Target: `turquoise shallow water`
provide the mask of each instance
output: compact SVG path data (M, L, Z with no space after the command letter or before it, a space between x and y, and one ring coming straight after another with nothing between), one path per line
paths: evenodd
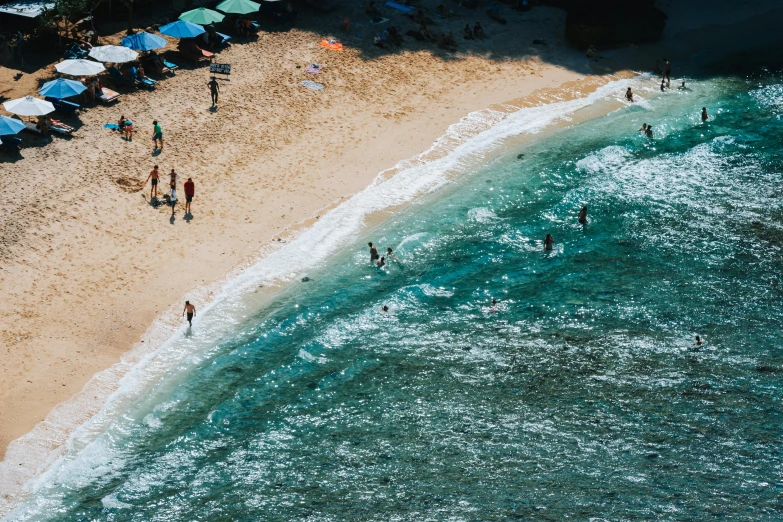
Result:
M282 293L185 374L171 372L92 443L67 456L37 486L36 492L10 520L320 520L781 520L783 512L781 280L783 143L783 88L777 75L693 82L691 91L670 93L557 132L497 158L402 211ZM397 258L383 271L369 267L365 241L372 239L382 248L394 247ZM656 125L652 141L634 132L644 121ZM579 226L575 216L582 204L589 204L589 225ZM548 232L556 238L555 251L545 254L541 241ZM714 115L705 125L698 118L702 104ZM706 339L703 347L692 346L695 333Z

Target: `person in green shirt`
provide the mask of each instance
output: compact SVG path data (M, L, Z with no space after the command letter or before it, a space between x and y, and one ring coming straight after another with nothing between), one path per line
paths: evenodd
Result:
M153 137L152 137L154 145L154 150L158 150L162 151L163 147L163 142L162 129L157 120L154 120L153 123L154 128L153 133ZM158 147L158 141L161 144Z

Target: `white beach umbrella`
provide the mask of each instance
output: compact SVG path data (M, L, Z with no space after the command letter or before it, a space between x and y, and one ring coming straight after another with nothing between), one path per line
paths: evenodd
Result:
M65 60L55 65L56 70L61 73L73 76L93 76L105 71L105 67L100 63L82 59L72 59L70 60Z
M106 45L104 46L93 47L90 52L89 56L101 62L122 63L133 61L138 57L138 53L127 47L123 46Z
M8 112L22 116L40 116L48 114L54 111L55 109L52 103L41 99L30 96L26 96L26 97L2 103L4 107Z

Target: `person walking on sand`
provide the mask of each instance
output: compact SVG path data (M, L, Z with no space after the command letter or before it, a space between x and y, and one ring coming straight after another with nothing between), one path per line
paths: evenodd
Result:
M587 222L587 205L583 206L578 215L578 222L581 224L586 224Z
M176 185L177 175L174 169L172 167L170 174L170 202L172 210L172 217L175 213L175 207L177 202Z
M189 327L192 327L192 320L196 314L196 309L194 305L190 304L190 302L186 300L185 305L183 311L183 316L187 315L187 320L189 324Z
M158 192L158 188L157 188L159 180L159 168L156 164L153 169L148 176L147 181L151 181L151 185L150 200L156 199Z
M633 102L633 93L631 87L628 87L626 92L625 95L626 99L630 102Z
M152 138L154 146L153 151L158 150L162 152L163 146L163 139L162 130L157 120L153 120L153 134ZM158 147L158 141L161 144Z
M219 85L216 79L217 78L213 76L208 84L210 89L213 107L216 107L218 103Z
M554 240L552 236L548 233L544 241L545 251L549 251L553 250L553 245L555 241Z
M188 178L188 179L184 184L184 188L186 199L185 214L190 214L191 205L195 192L195 186L192 178Z
M373 244L372 242L369 242L368 245L370 249L370 263L373 264L380 257L378 253L377 249Z
M706 122L708 119L708 115L706 107L703 107L702 109L701 116L702 122Z

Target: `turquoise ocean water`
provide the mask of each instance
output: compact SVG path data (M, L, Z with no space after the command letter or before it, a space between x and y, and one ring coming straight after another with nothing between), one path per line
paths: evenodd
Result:
M78 442L30 487L31 495L7 520L107 521L344 520L783 520L783 361L781 256L783 244L783 88L779 75L760 73L745 77L693 81L690 91L673 91L504 149L345 244L266 305L238 318L215 307L212 321L231 323L231 331L172 367L83 443ZM370 266L366 241L394 248L396 258L383 271ZM583 203L589 206L589 224L581 227L575 217ZM195 342L210 322L206 317L183 342ZM548 232L556 239L554 252L545 253L541 242ZM653 140L635 132L644 122L654 124ZM708 106L711 120L701 124L700 107ZM705 345L693 347L694 335L703 336ZM658 82L648 79L650 95Z

